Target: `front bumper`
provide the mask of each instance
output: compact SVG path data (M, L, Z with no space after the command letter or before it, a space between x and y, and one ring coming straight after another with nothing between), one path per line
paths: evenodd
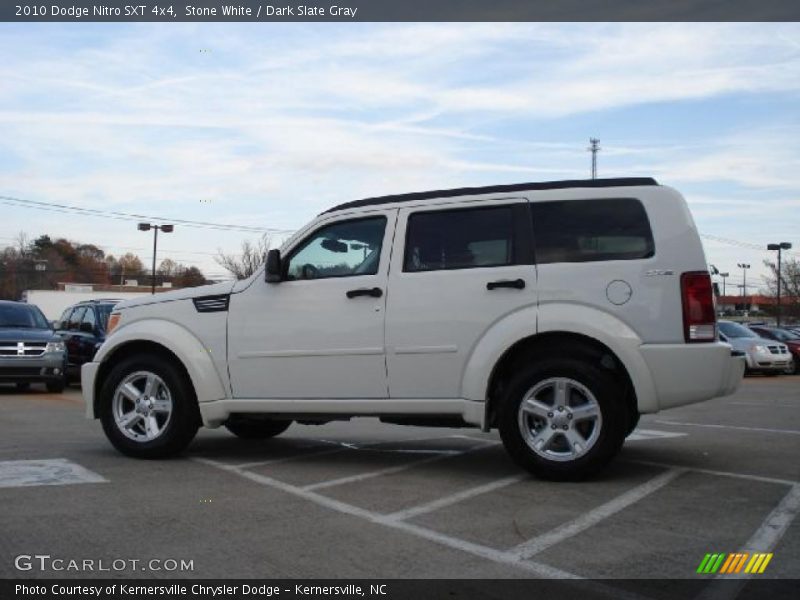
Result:
M95 415L94 403L95 381L98 368L100 363L94 362L88 362L83 365L81 369L81 386L83 399L85 404L86 418L91 419L98 418L99 415Z
M45 382L63 379L65 366L65 357L63 353L53 352L34 357L0 357L0 383L16 383Z
M703 344L647 344L639 347L651 373L659 410L670 408L732 394L737 389L745 371L745 357L733 354L731 346L720 342Z

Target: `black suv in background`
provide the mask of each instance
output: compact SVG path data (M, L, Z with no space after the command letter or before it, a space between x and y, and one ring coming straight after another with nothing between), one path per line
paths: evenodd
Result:
M80 302L67 308L56 323L55 328L66 344L67 354L67 381L80 381L80 371L83 364L92 360L97 350L105 339L108 319L113 307L121 300L115 299L99 299Z
M46 384L48 391L56 393L62 392L65 384L65 350L63 341L54 333L42 312L37 306L20 302L0 301L0 383L15 383L19 390L25 390L33 383L41 382Z

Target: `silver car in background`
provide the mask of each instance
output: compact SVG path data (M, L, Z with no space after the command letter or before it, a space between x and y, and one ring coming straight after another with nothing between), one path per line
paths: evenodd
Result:
M735 322L722 320L718 322L721 341L728 343L736 350L744 352L746 360L746 372L751 373L757 372L767 374L776 375L787 371L793 364L793 358L787 346L779 342L761 337L749 328Z

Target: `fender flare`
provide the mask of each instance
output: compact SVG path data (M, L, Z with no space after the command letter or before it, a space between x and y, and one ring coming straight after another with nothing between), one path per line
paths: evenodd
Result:
M102 363L112 357L116 351L131 343L140 342L149 342L157 344L172 352L181 362L189 376L199 403L223 399L227 397L222 379L218 373L210 354L198 338L185 328L173 322L159 319L143 319L124 326L112 334L101 347L94 359L95 363Z
M475 345L467 362L462 377L462 397L469 400L484 402L488 399L488 387L495 367L509 348L524 339L547 333L561 332L581 335L595 340L607 346L617 357L626 369L634 387L640 412L656 412L658 408L655 386L649 369L638 348L643 342L631 328L615 316L592 307L574 303L554 303L533 307L527 307L506 316L492 325Z

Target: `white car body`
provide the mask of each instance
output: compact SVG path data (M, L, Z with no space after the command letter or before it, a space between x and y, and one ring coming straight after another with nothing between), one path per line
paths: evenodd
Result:
M744 362L715 337L705 343L686 343L683 319L681 273L707 271L703 249L688 207L679 193L668 187L634 181L610 181L551 187L514 186L425 194L344 205L318 216L286 242L280 254L287 258L321 227L338 222L377 216L387 220L376 274L266 282L263 268L247 280L176 291L119 303L119 324L81 374L88 418L99 416L96 399L105 365L126 345L145 342L162 347L178 358L191 380L205 427L218 427L234 414L263 414L295 419L336 418L365 415L459 417L468 424L487 429L492 426L490 399L492 376L509 349L531 340L585 339L608 349L624 368L632 385L637 413L648 413L733 393L742 377ZM404 251L410 214L472 207L531 206L541 202L638 199L650 221L655 250L652 256L635 260L552 262L413 272L404 271ZM486 289L486 282L524 280L524 289ZM381 296L347 297L348 290L380 288Z

